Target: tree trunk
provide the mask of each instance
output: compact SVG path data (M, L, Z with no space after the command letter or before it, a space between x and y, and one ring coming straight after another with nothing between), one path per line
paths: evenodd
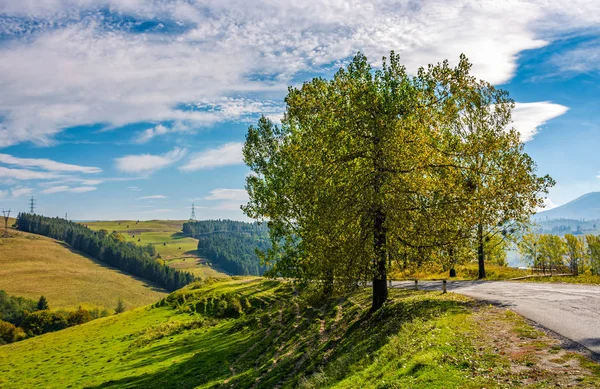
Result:
M384 224L385 222L385 216L382 210L380 208L376 210L374 217L374 249L376 257L373 282L373 288L372 311L379 309L387 299L388 295L388 292L386 280L386 233Z
M483 229L482 224L478 226L477 236L478 250L477 254L478 258L478 279L482 279L486 277L485 271L484 256L484 246L483 233Z

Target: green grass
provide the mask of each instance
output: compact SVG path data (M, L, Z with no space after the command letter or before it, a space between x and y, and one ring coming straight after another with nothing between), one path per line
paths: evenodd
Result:
M85 387L90 388L208 388L219 387L254 388L292 387L313 388L333 387L340 388L483 388L511 387L515 377L510 371L508 362L495 350L482 347L479 340L493 336L480 328L481 317L474 317L475 302L459 295L431 292L392 290L390 301L374 314L369 313L369 290L325 299L308 291L300 292L290 283L252 278L234 278L193 284L168 296L152 307L145 307L57 332L0 347L0 388L42 387L53 388Z
M10 229L11 238L0 238L0 289L11 295L20 296L36 300L43 294L49 301L51 308L75 309L80 305L89 308L99 307L113 310L119 298L123 299L127 308L139 307L156 301L166 295L164 290L148 284L148 282L128 275L82 254L71 250L67 245L49 238Z
M187 271L203 279L211 277L221 277L226 276L225 272L199 256L197 252L198 240L184 235L181 231L184 220L154 220L146 221L126 220L118 220L114 221L82 222L92 230L104 229L110 232L116 231L122 234L126 240L140 245L151 244L155 247L162 260L171 267Z

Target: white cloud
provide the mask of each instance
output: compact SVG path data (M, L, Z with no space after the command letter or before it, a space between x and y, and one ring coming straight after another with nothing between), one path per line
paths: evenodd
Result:
M215 189L211 191L209 195L203 198L205 200L225 200L234 201L247 202L249 198L247 191L244 189L232 189L218 188L220 189Z
M542 207L538 207L536 210L536 212L546 211L557 207L558 205L553 202L550 198L546 198L544 201L544 206Z
M130 186L127 188L131 191L141 191L141 189L139 187L135 186Z
M162 195L150 195L148 196L143 196L138 198L138 200L153 199L164 199L168 198L168 196Z
M600 40L597 39L590 42L584 43L572 49L561 52L553 56L550 62L562 73L569 73L596 72L600 71Z
M272 1L223 0L218 2L115 0L39 0L5 1L0 2L0 12L11 17L0 23L0 34L14 37L0 46L0 84L4 85L0 99L0 147L22 142L51 144L55 134L70 126L106 122L111 128L138 122L182 122L196 128L227 119L242 120L248 113L263 112L274 116L282 109L270 111L261 102L236 98L231 101L222 100L250 93L263 97L265 93L282 95L294 76L326 67L336 67L359 49L375 61L392 49L400 53L409 70L414 71L417 66L446 59L456 62L459 53L464 52L472 61L474 74L493 83L504 83L514 75L519 52L543 46L565 33L600 25L600 3L592 0L573 0L567 3L559 0L509 0L498 2L482 2L474 0L438 0L420 1L364 0L299 2L290 0ZM124 21L117 27L101 10L112 9L116 18L132 16L134 20L162 20L182 28L159 35L160 27L140 33L131 33L132 24ZM170 128L157 126L136 136L140 143L169 132ZM201 109L180 109L179 103L192 104L205 104Z
M17 198L23 196L31 194L33 191L33 189L31 188L23 187L20 187L16 188L12 188L11 190L11 194L13 198Z
M71 187L70 192L75 193L84 193L97 190L97 188L96 187L88 186L84 186L82 187L78 187L72 188Z
M29 167L40 168L44 170L58 172L67 172L90 173L98 173L102 172L102 168L76 165L62 163L47 159L41 158L20 158L5 154L0 154L0 163L22 167Z
M99 185L100 184L104 182L101 180L83 180L81 181L80 181L82 185L89 186Z
M8 190L0 190L0 199L4 198L8 196L9 192Z
M172 130L160 124L152 128L147 129L137 134L136 139L135 137L134 142L139 144L148 142L155 137L161 135L171 132Z
M64 192L77 193L84 193L97 190L97 188L92 186L72 187L71 187L64 185L59 185L61 186L56 186L45 189L40 192L43 194L51 194Z
M60 186L56 186L45 189L40 192L43 194L50 194L68 191L71 188L68 186L62 185Z
M536 102L532 103L516 103L513 112L512 111L513 121L512 126L520 132L522 142L526 142L532 140L536 133L539 131L540 127L550 120L562 115L568 111L568 107L549 102Z
M129 155L115 159L116 168L121 172L130 173L147 174L166 167L173 164L178 161L186 155L187 151L186 149L179 148L176 148L164 154L158 155L145 154L137 155Z
M239 142L231 142L214 149L209 149L192 155L188 162L179 168L184 171L194 171L196 170L213 168L223 166L235 165L243 163L243 157L242 150L243 144Z
M49 172L35 171L27 169L13 169L0 166L0 178L4 179L27 180L42 180L53 179L61 177L61 176L55 173Z

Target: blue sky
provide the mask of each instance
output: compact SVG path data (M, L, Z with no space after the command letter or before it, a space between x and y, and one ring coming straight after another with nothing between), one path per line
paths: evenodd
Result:
M409 70L448 58L454 64L463 52L471 59L475 75L510 91L517 103L513 125L520 130L528 152L537 161L540 174L550 173L558 182L549 195L548 206L562 204L584 193L600 190L600 4L594 0L488 1L449 0L429 1L313 1L309 2L224 0L216 2L189 0L0 0L0 207L25 212L29 196L35 196L39 213L81 220L100 219L187 219L194 201L198 218L245 218L238 207L248 198L243 188L248 169L242 164L241 149L247 127L264 114L276 120L281 117L286 89L312 77L331 74L359 50L375 62L391 50L398 52Z

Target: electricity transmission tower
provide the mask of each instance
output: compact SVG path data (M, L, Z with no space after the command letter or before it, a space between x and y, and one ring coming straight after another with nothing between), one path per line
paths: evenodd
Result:
M192 203L191 213L189 221L196 221L195 208L194 203Z
M11 210L12 209L7 209L9 210L2 210L2 212L4 217L5 225L5 229L4 234L7 238L8 236L8 220L10 216Z
M29 202L30 212L28 213L34 214L35 212L34 213L35 207L35 201L33 196L32 196Z

